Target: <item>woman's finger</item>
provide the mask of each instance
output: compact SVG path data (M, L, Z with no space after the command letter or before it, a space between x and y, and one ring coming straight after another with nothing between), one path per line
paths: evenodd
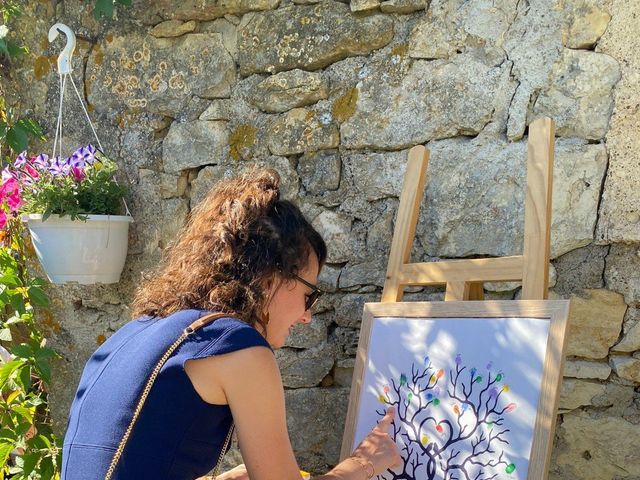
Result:
M392 406L388 408L386 413L384 417L380 420L375 428L384 433L388 433L391 425L395 417L395 407Z

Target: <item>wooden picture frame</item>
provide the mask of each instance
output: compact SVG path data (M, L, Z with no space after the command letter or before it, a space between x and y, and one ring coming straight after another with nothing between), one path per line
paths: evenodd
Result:
M529 417L535 419L526 477L519 471L517 477L510 475L501 475L496 478L527 478L531 480L547 479L563 367L565 339L570 302L563 300L520 300L498 301L481 301L367 303L364 307L363 317L341 452L341 460L350 455L355 447L357 423L363 396L363 385L367 366L370 360L369 350L373 326L383 321L401 321L406 319L407 323L420 319L433 321L428 325L452 326L447 320L455 319L465 325L474 325L465 322L469 320L480 322L485 321L485 325L516 325L515 320L522 319L519 323L533 322L537 325L544 325L547 337L538 341L542 355L538 354L542 371L537 403L533 410L535 414ZM406 405L412 401L409 393L405 393L405 400L401 399L401 393L398 387L398 408L401 401ZM447 395L451 388L456 397L456 383L448 386ZM419 480L443 477L421 475ZM402 386L402 376L407 383L406 375L402 374L398 385ZM516 358L506 358L504 362L515 362ZM490 374L484 374L487 382L492 378ZM449 422L451 434L453 438L453 428ZM454 406L455 411L460 414L459 408ZM471 413L476 413L476 408L472 407ZM384 403L382 392L379 400ZM456 358L456 365L460 358L459 354ZM500 376L494 375L494 382ZM419 399L421 409L423 399ZM394 478L389 474L384 478ZM389 394L384 394L389 401ZM490 411L487 403L486 412ZM394 390L397 385L394 380ZM386 393L389 387L384 387Z

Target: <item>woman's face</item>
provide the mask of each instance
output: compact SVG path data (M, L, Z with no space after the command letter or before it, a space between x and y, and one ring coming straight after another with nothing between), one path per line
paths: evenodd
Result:
M297 279L283 279L274 285L275 290L272 294L268 306L269 322L266 329L266 339L273 348L279 348L283 346L287 337L291 332L294 326L299 323L309 323L311 319L311 312L305 309L306 298L313 291ZM298 272L298 276L315 286L319 272L319 266L317 256L311 252L306 268Z

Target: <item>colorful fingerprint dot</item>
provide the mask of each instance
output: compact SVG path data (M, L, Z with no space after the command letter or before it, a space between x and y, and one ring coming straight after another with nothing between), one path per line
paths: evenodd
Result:
M508 475L509 474L513 473L516 469L516 468L515 464L512 463L506 466L505 471Z

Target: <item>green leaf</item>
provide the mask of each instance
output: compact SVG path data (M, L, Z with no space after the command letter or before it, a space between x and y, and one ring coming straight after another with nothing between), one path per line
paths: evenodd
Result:
M9 53L7 41L3 38L4 39L0 39L0 53L4 53L6 56L10 56L10 53Z
M10 294L9 299L10 303L14 310L20 314L24 314L26 312L25 301L24 297L19 293Z
M4 364L0 368L0 387L2 387L15 371L23 365L24 361L20 359L16 359Z
M16 273L12 270L6 269L0 276L0 283L9 287L13 288L21 286L20 280Z
M25 364L23 368L21 368L18 374L18 379L23 390L28 391L31 387L32 382L31 379L31 374L32 368L29 364ZM38 397L32 397L35 398L40 398Z
M11 332L9 328L2 328L4 329L0 329L0 341L5 341L9 342L13 339L12 338Z
M15 405L12 407L12 411L22 416L27 422L32 423L33 421L33 411L27 407L25 407L21 405Z
M22 456L24 460L23 469L23 474L26 478L33 472L37 465L42 455L38 452L34 452L32 453L26 453Z
M0 120L0 139L4 138L6 135L8 127L6 123L5 122Z
M34 304L45 307L49 306L49 300L47 296L43 290L38 287L32 286L28 288L28 294L29 298Z
M32 348L29 344L23 343L22 344L13 346L10 352L20 359L30 359L34 357L34 352Z
M0 441L0 465L4 466L5 465L10 453L14 448L14 444Z
M24 128L19 125L15 125L15 126L9 129L6 136L7 142L12 150L15 152L20 152L27 149L28 143L28 132Z
M119 3L126 6L131 6L132 2L131 0L115 0Z
M8 440L12 442L16 441L16 433L12 430L8 428L3 428L1 429L0 430L0 440Z
M20 119L16 124L22 128L32 136L41 139L45 139L45 137L41 126L35 120L29 119Z
M8 52L11 57L15 57L28 53L28 48L23 46L19 46L19 45L9 40L7 43L7 48Z
M46 383L49 384L51 380L51 373L50 368L47 362L42 360L36 360L35 366L40 378Z
M113 0L97 0L93 12L95 20L99 20L103 16L110 18L113 16L114 5L113 4Z
M41 449L47 449L51 448L51 443L49 439L45 436L40 434L38 434L30 440L29 444L30 443L35 447Z

